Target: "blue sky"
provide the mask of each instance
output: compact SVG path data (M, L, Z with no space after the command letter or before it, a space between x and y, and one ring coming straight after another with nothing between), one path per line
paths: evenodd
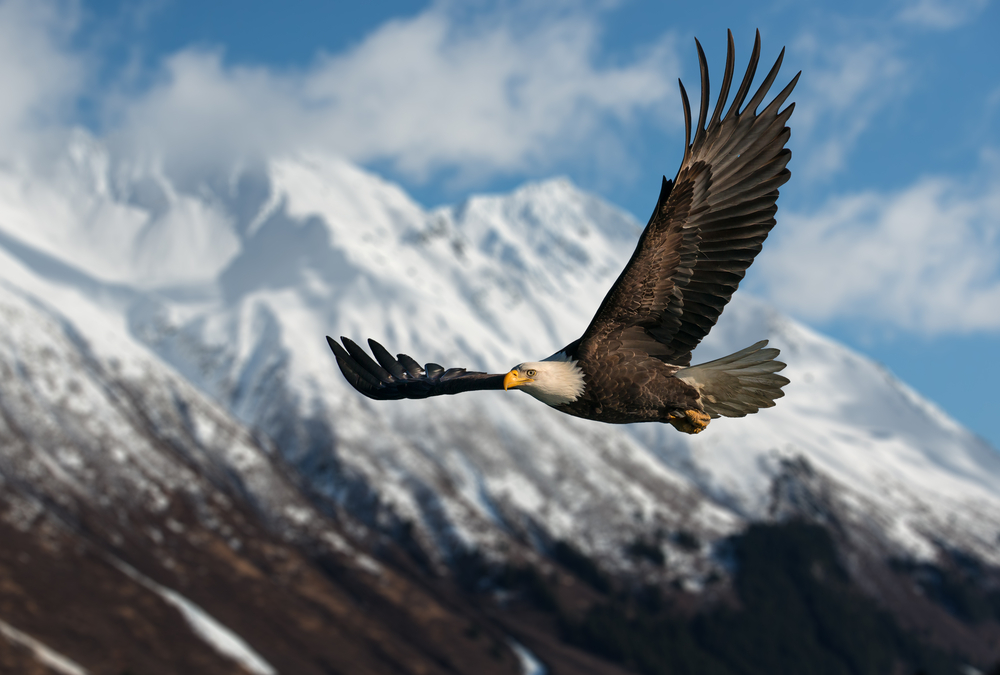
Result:
M18 58L0 48L0 73L10 95L0 102L0 138L21 142L10 130L86 126L121 151L164 151L173 171L195 173L213 163L307 147L343 154L399 183L426 206L457 202L472 192L508 190L526 181L563 175L645 220L654 203L661 173L672 177L681 156L683 124L675 80L681 76L697 97L696 35L706 50L717 87L725 55L725 30L733 29L740 68L760 28L766 67L787 47L780 83L802 69L791 126L792 180L782 189L777 227L744 286L799 319L873 357L994 445L1000 448L1000 400L992 383L1000 380L1000 45L1000 3L984 0L798 3L789 1L684 3L615 1L530 3L526 2L241 2L0 0L0 39Z

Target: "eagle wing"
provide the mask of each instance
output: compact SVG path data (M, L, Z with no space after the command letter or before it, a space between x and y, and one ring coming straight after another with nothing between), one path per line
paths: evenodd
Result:
M457 368L445 369L436 363L428 363L423 369L413 358L399 353L395 359L381 344L369 338L368 343L377 361L372 359L362 348L348 338L342 337L343 347L328 336L328 342L345 377L354 388L370 398L379 400L418 399L477 390L492 390L503 389L504 374L490 374Z
M610 290L581 339L569 347L582 354L600 347L644 353L674 365L689 366L692 351L717 321L775 223L778 188L788 180L791 151L784 147L791 133L785 125L795 105L779 110L798 80L799 74L758 114L757 110L775 79L783 59L784 49L750 101L743 105L756 72L760 51L759 30L746 74L724 118L721 114L732 83L735 57L734 40L729 31L726 69L718 101L706 128L709 100L709 73L703 49L696 39L701 71L701 103L697 127L692 140L690 104L682 82L680 88L685 114L686 140L684 156L674 182L664 179L657 205L628 264Z

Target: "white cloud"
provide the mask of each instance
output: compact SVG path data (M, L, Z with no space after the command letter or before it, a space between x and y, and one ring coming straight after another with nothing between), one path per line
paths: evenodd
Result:
M988 0L916 0L905 7L897 16L900 21L929 28L944 30L955 28L967 22L986 7Z
M121 144L196 162L206 159L230 162L235 154L268 154L305 148L335 152L361 162L385 161L416 181L443 167L480 177L548 166L609 141L608 119L623 121L672 95L678 69L672 40L664 39L628 64L598 65L599 16L582 11L564 11L533 23L511 11L498 11L472 22L458 20L448 5L438 5L413 18L388 22L347 52L318 58L312 66L298 73L227 65L219 52L186 50L167 60L160 81L140 97L122 97L112 111Z
M790 49L802 64L804 76L796 94L797 105L794 120L794 132L797 138L796 145L805 149L796 157L796 172L805 179L816 180L828 176L846 167L849 154L863 134L891 102L901 97L911 85L906 64L897 54L897 47L892 39L884 36L868 39L853 36L842 41L809 33L800 37Z
M544 15L529 15L523 7L462 15L459 5L439 4L414 17L387 22L346 52L318 56L309 67L283 70L230 64L221 50L185 49L163 62L153 84L140 92L125 88L105 98L108 141L118 156L146 155L163 161L174 180L190 186L203 170L230 169L235 161L304 150L340 154L363 163L386 163L416 181L454 172L467 184L501 174L538 175L569 160L598 157L606 174L627 155L618 129L648 109L676 110L677 55L669 35L630 59L608 63L602 56L600 11L568 4ZM1000 330L1000 225L1000 171L993 167L994 179L973 190L954 178L927 178L895 194L871 192L832 198L819 210L781 215L782 224L756 268L763 290L788 311L819 321L850 317L917 331ZM792 44L788 58L804 68L794 121L797 179L817 178L845 168L860 138L912 85L912 74L894 38L870 38L871 31L843 32L835 27L803 36ZM0 153L72 121L72 109L93 75L93 63L67 46L77 23L71 3L0 0L0 79L6 86L0 101Z
M0 153L9 156L24 148L33 132L63 124L71 118L76 97L86 84L86 67L80 56L71 54L65 45L76 26L75 5L65 2L30 2L26 0L9 0L0 4L0 82L3 88L0 97Z
M810 320L862 319L872 324L934 334L1000 330L1000 209L1000 172L993 171L992 179L973 189L959 180L938 177L926 178L897 193L870 192L833 198L812 213L785 213L777 238L766 247L760 262L762 291L784 309Z
M780 225L765 248L753 277L756 291L767 296L787 311L814 322L855 321L870 329L929 334L953 334L979 331L1000 332L1000 175L1000 164L984 151L979 174L966 177L940 175L916 179L907 187L891 191L869 190L830 197L822 205L790 213L782 206ZM912 120L913 108L901 104L923 84L912 56L912 41L899 23L915 23L939 29L953 28L969 19L985 5L978 0L948 4L920 0L890 21L873 17L867 20L835 21L805 34L791 44L790 53L804 71L793 122L794 178L816 183L863 161L865 136L887 127L900 114Z

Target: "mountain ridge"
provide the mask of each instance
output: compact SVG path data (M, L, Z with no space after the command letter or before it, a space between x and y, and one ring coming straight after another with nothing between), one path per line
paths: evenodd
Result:
M0 289L22 316L48 315L48 325L13 317L3 366L30 391L41 381L30 365L43 362L36 334L77 336L53 353L80 351L97 379L80 401L104 410L105 372L127 378L135 405L162 411L179 457L200 475L230 477L217 484L254 507L268 527L293 531L330 517L331 556L356 535L362 543L349 545L358 570L378 564L367 547L387 536L433 574L451 575L474 554L487 566L548 565L553 552L567 545L621 583L674 585L689 593L715 598L735 572L722 550L752 523L803 519L833 528L853 571L871 594L897 609L912 601L904 579L884 566L893 560L915 575L927 565L947 566L959 552L994 568L1000 566L1000 455L882 368L740 292L693 359L707 361L766 337L781 349L791 383L776 407L740 420L716 420L695 439L658 426L611 427L570 418L515 393L481 392L446 399L381 403L362 398L344 382L323 340L325 334L372 337L419 360L500 372L522 359L545 357L578 336L631 252L640 227L630 216L560 179L525 186L511 194L471 197L458 206L425 210L393 184L338 159L312 155L280 158L185 188L152 169L116 165L98 144L79 142L49 177L0 176ZM198 426L178 410L207 409L244 440L242 452L199 439ZM101 241L84 235L122 222L128 245L118 244L106 269L101 264ZM47 416L65 426L74 398L44 398ZM51 450L52 466L64 473L81 461ZM240 452L258 462L262 473L240 473ZM149 278L141 274L152 250L165 250ZM26 481L20 467L7 464L0 479ZM33 221L54 213L60 222L29 233ZM63 442L36 439L25 457ZM183 256L192 227L210 231L190 241L194 254ZM22 410L8 413L10 420L45 418ZM303 540L324 541L323 527ZM95 473L77 480L93 487ZM82 367L73 359L69 379Z

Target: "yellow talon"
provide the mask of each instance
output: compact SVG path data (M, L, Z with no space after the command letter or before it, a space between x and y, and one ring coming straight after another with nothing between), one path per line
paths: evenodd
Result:
M708 425L711 419L708 414L698 410L690 409L677 414L678 415L667 421L679 431L690 434L697 434L704 430Z

